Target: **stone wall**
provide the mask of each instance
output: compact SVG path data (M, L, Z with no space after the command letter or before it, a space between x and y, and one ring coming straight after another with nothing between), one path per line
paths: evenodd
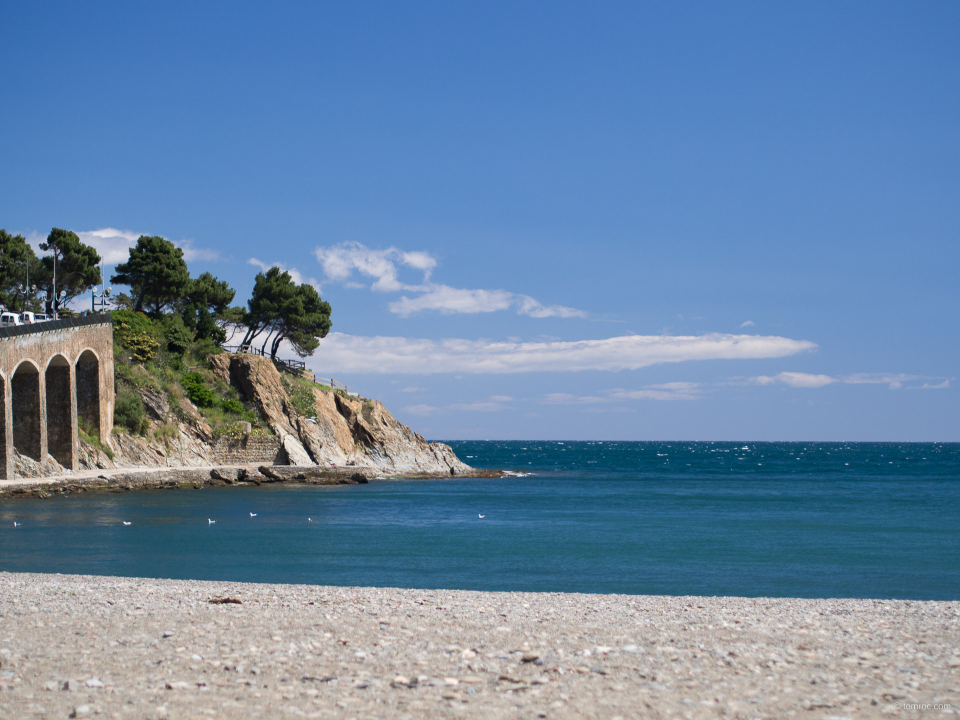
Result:
M66 468L76 471L78 467L78 407L86 425L106 438L112 430L114 397L113 346L112 317L107 314L81 317L0 329L0 399L3 405L0 426L0 472L4 478L13 478L13 449L42 463L50 455Z
M213 462L226 465L237 465L262 463L267 464L283 464L287 462L286 456L279 438L272 436L262 437L246 436L242 439L220 437L214 443L211 455Z

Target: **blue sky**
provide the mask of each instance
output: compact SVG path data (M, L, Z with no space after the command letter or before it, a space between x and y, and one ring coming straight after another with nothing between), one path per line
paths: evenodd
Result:
M248 298L258 263L294 269L332 303L334 329L309 364L384 404L429 438L849 440L960 440L958 242L960 221L960 6L955 3L434 3L280 4L279 5L3 4L4 49L0 66L0 227L38 239L54 226L74 229L116 263L139 234L159 234L185 247L193 273L211 270Z

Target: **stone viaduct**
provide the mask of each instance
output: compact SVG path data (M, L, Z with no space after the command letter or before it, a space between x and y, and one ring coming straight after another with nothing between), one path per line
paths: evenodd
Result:
M0 471L5 479L14 479L14 451L44 463L50 455L65 468L76 471L78 467L78 419L88 432L95 432L102 438L107 438L112 430L114 399L114 379L112 317L106 313L0 329L0 436Z

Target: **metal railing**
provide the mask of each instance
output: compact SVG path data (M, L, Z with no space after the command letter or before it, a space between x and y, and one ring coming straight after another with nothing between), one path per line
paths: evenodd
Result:
M265 357L271 356L262 349L246 345L233 346L225 345L222 347L230 352L246 354L252 354ZM302 372L306 370L306 366L304 361L299 360L276 358L272 358L276 363L293 372Z
M336 389L340 389L349 394L348 388L345 384L337 382L332 378L325 378L319 377L314 374L313 377L313 381L322 384L328 385L332 388Z

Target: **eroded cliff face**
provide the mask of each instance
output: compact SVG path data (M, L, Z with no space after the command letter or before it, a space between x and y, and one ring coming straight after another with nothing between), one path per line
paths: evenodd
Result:
M254 356L225 354L211 357L211 367L215 373L238 388L248 400L254 403L278 438L291 465L306 466L353 465L374 470L383 475L463 475L473 470L458 459L450 447L441 443L430 443L399 421L379 402L311 386L316 415L308 417L298 412L288 393L280 374L269 359ZM112 459L101 449L81 441L80 469L128 467L192 467L216 464L213 455L213 433L197 409L186 399L179 399L145 388L141 391L151 428L146 436L114 435L104 442L114 455ZM31 477L39 475L39 464L18 463L18 476ZM159 439L154 431L162 426L167 434ZM179 405L179 412L171 412L171 403Z
M301 465L353 464L376 468L387 474L442 474L457 475L469 472L470 468L457 458L450 447L441 443L429 443L421 436L395 419L380 402L312 387L315 416L305 417L297 412L284 387L280 374L268 359L247 355L214 357L216 372L238 386L247 398L255 403L280 438L292 464Z

